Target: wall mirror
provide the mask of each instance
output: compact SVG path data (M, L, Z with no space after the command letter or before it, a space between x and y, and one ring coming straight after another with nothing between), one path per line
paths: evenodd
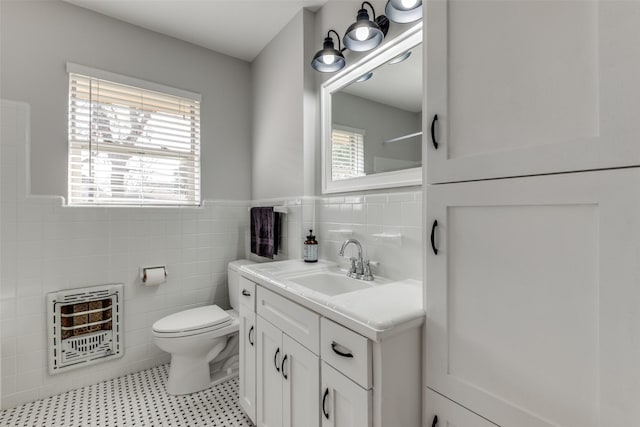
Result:
M422 76L422 23L420 23L373 51L323 84L321 88L321 124L323 193L330 193L418 185L422 184L422 105L423 101Z

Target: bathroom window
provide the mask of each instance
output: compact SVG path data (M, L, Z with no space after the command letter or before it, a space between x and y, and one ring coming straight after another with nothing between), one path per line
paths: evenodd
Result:
M336 126L332 129L331 148L332 181L356 177L365 176L364 167L364 130L356 129L340 126Z
M200 95L185 91L69 63L69 102L68 129L69 153L68 198L70 205L200 205L201 197L200 172Z

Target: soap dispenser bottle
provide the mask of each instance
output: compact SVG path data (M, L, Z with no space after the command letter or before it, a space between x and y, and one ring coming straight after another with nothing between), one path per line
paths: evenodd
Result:
M312 230L309 230L309 234L306 239L304 243L303 258L305 262L318 262L318 243L315 237L312 233Z

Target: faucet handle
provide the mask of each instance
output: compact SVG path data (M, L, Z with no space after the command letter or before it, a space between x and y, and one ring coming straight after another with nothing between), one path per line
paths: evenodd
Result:
M363 267L362 280L370 281L374 280L373 274L372 274L371 270L371 266L372 262L369 260L364 259L366 260L363 260ZM373 262L376 263L373 265L375 265L379 264L377 262Z
M357 258L353 257L350 258L351 263L350 272L348 273L356 273L357 269Z

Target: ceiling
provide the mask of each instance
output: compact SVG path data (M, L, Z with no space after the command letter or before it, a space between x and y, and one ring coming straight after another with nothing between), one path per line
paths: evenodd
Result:
M257 0L70 0L63 0L69 3L157 32L164 34L234 57L251 62L260 52L303 7L316 10L328 0L283 0L279 1Z

